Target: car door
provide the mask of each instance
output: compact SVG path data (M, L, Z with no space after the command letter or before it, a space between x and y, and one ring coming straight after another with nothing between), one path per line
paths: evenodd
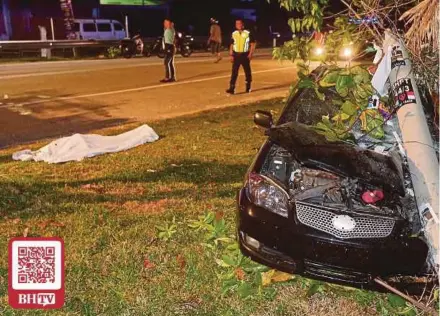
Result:
M122 39L126 37L126 33L124 28L122 24L121 23L117 21L113 21L113 27L114 33L116 38L114 39Z
M97 22L97 28L100 40L108 40L115 39L115 37L113 33L112 26L109 22Z
M98 32L97 34L96 24L92 22L86 22L82 23L82 30L81 35L83 39L88 40L95 40L99 39Z

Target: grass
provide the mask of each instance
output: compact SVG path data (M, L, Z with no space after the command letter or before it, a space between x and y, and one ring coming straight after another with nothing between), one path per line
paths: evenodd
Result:
M23 147L11 148L0 152L0 314L5 315L358 315L393 314L386 296L374 293L343 288L319 287L311 293L309 287L317 285L297 276L293 281L269 285L272 295L256 294L243 299L234 291L222 296L222 282L217 276L225 271L215 262L222 253L216 250L210 252L202 244L205 238L202 233L188 227L188 223L209 212L224 215L227 234L234 234L235 194L242 184L243 176L264 138L261 131L252 124L252 113L259 108L279 112L282 106L280 99L263 103L208 112L154 123L152 127L161 135L161 140L121 153L105 155L82 161L55 165L31 162L12 162L10 155ZM22 235L26 229L29 236L58 236L64 238L66 250L66 306L60 311L15 311L7 306L7 243L9 238ZM102 131L106 134L118 134L135 126L126 126ZM45 143L38 143L31 146L34 150ZM168 231L161 235L157 225Z

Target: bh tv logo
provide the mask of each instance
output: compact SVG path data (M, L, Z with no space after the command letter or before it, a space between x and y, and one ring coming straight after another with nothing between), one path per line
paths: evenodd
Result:
M9 280L8 289L10 306L17 309L54 309L63 307L65 291L64 284L64 244L62 239L56 238L31 238L21 237L10 240L8 249L9 257Z

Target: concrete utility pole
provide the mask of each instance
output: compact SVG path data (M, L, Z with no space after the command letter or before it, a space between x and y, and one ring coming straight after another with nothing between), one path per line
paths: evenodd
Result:
M71 0L59 0L64 19L64 24L66 36L67 39L75 39L76 35L73 29L74 19L74 14Z
M9 0L2 0L2 8L4 24L7 37L10 39L12 38L12 26L11 22L9 4Z
M410 58L402 40L396 37L386 30L384 45L384 53L388 52L389 47L391 47L391 73L389 77L391 89L390 97L394 99L394 106L398 108L397 115L402 135L404 148L405 148L418 208L425 234L431 250L431 263L438 270L439 258L439 164L426 118L412 69Z

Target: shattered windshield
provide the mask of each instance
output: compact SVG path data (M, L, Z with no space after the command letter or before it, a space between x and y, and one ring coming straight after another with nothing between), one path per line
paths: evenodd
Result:
M314 90L310 89L304 89L291 99L284 112L280 118L278 124L295 121L307 125L314 125L321 121L323 115L328 115L332 116L336 114L339 109L338 105L333 104L331 100L338 96L334 89L326 89L322 92L325 96L325 100L320 100Z

